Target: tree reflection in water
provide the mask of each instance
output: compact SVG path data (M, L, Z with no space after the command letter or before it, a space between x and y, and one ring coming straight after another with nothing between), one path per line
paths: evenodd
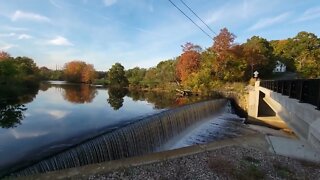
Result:
M127 95L128 91L128 89L124 88L111 88L111 86L108 90L108 92L109 98L107 100L111 107L115 110L116 110L120 109L123 105L124 99L122 98Z
M24 104L31 102L32 102L38 92L38 87L26 89L27 88L12 88L12 90L9 86L9 88L0 90L0 127L5 128L14 128L21 124L21 121L25 118L24 113L27 109Z
M82 84L80 85L64 85L60 86L64 89L63 95L64 99L72 103L78 104L91 103L92 101L95 97L97 93L97 92L96 88L86 84Z
M132 98L132 100L137 101L137 100L146 101L153 104L156 109L172 108L191 103L197 102L201 100L210 99L215 98L213 97L190 96L189 97L183 96L178 96L173 92L167 92L147 91L139 91L131 90L133 91L129 91L128 96Z
M16 125L20 125L22 120L23 120L24 116L23 112L27 109L23 104L7 104L7 102L5 101L1 101L0 104L0 126L3 128L13 128L18 126Z

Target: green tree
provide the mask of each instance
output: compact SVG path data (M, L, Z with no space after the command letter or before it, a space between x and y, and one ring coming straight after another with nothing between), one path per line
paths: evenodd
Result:
M115 63L109 70L108 73L108 77L107 77L109 81L109 85L113 87L127 87L129 83L127 77L125 75L125 70L123 66L119 63Z
M10 58L8 54L3 53L2 57L3 57L1 61L0 62L0 83L3 84L9 85L9 84L17 86L19 85L28 87L30 86L34 86L38 85L39 79L39 70L33 59L26 57L17 57L15 58L11 57Z
M302 76L306 78L316 78L320 77L320 40L315 34L306 32L300 32L292 39L292 43L293 47L291 53L293 57L295 60L295 66L298 73Z
M39 70L36 64L33 59L26 57L17 57L13 60L17 70L18 71L20 76L24 77L25 76L32 75L37 76L39 71Z
M127 70L125 74L128 79L130 85L135 86L141 86L146 73L146 69L137 67L130 69Z
M287 71L290 71L295 72L296 70L295 64L294 62L294 58L291 53L292 45L292 39L286 39L284 40L274 40L270 42L270 44L273 48L273 52L275 59L285 64L286 66Z
M4 61L0 61L0 84L6 84L13 83L15 75L17 74L17 71L15 66L13 62L14 61L8 60Z
M156 67L157 73L157 77L159 80L161 84L163 84L175 82L177 81L176 72L176 66L177 60L175 59L169 59L171 60L167 60L159 62Z
M249 77L252 77L254 71L258 71L259 72L261 77L267 77L271 75L273 70L275 66L275 60L273 54L273 49L269 42L265 39L257 36L253 36L252 38L248 39L246 43L243 44L243 50L245 58L249 67L247 73Z
M165 89L172 89L172 86L175 85L176 82L178 78L177 79L176 72L176 66L177 60L175 59L169 59L171 60L167 60L159 62L156 67L149 68L146 72L142 82L144 86L153 88L158 87Z
M298 33L295 37L283 40L273 41L271 43L274 48L274 53L276 58L280 60L286 64L288 70L295 71L299 73L302 77L307 78L316 78L320 76L319 74L320 52L320 40L315 34L303 31Z
M145 76L143 80L143 83L146 87L155 88L160 84L160 82L157 78L157 69L154 67L150 68L146 71L146 72Z

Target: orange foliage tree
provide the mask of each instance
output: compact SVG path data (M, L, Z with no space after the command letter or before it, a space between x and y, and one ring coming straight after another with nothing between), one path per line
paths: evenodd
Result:
M62 94L63 94L64 99L70 102L75 104L79 104L90 103L95 97L97 93L97 90L89 85L85 84L81 84L80 86L67 86L63 87L64 91Z
M187 79L190 74L195 72L199 69L200 65L200 59L201 55L200 54L201 50L202 50L200 46L192 44L192 43L189 42L182 46L183 50L183 52L178 61L176 65L176 72L179 79L183 82Z
M64 69L64 75L66 80L70 82L85 83L90 83L94 80L95 76L95 70L93 65L84 63L86 62L80 61L72 61L70 62L65 64Z
M215 72L221 72L222 70L226 69L226 68L228 61L233 54L234 41L236 37L235 35L229 32L227 28L222 28L224 29L221 29L219 34L215 37L214 38L214 43L211 49L215 52L217 56L216 60L218 61L215 63L213 68ZM219 77L219 73L217 74Z
M11 57L10 54L4 51L0 51L0 61L8 59Z

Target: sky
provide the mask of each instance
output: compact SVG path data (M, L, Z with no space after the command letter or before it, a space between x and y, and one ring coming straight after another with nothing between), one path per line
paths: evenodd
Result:
M95 69L106 71L116 62L120 62L126 69L138 66L148 68L156 65L161 61L179 56L182 50L181 46L188 41L206 48L212 46L213 41L200 30L167 0L0 0L0 50L8 52L13 56L26 56L34 59L38 66L46 66L52 69L62 68L65 63L74 60L81 60L94 65ZM314 33L319 37L320 33L320 0L314 0L188 0L182 0L190 7L203 19L216 34L212 32L183 5L180 0L171 0L180 8L212 37L219 33L220 29L225 27L237 36L236 43L243 43L252 36L257 35L270 40L291 38L301 31L306 31Z

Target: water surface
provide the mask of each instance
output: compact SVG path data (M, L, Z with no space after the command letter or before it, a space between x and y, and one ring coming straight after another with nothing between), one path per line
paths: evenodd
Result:
M130 92L126 89L109 89L87 85L69 84L62 82L52 82L50 83L42 83L38 89L34 90L22 91L23 93L2 94L0 98L0 158L0 171L4 171L7 168L13 167L17 164L36 160L76 144L84 140L95 136L124 126L144 117L160 112L166 109L200 100L200 97L188 98L179 98L172 94L165 94L150 92L143 92L135 91Z

